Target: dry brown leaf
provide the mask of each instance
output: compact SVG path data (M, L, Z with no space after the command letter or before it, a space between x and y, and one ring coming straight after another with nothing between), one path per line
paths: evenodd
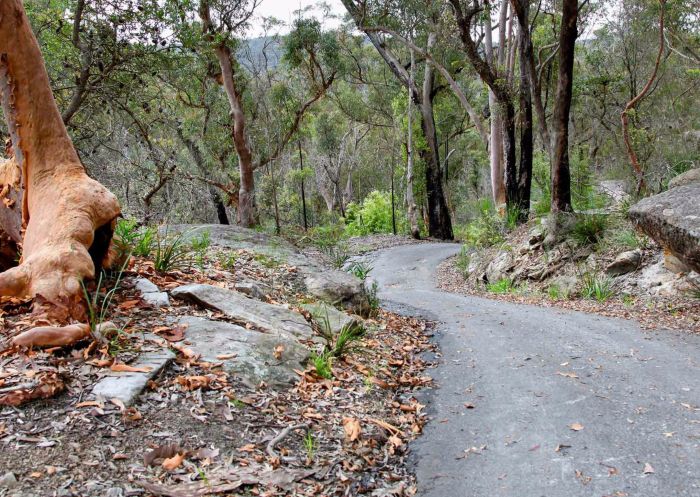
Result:
M644 474L650 474L655 473L655 471L653 467L650 463L645 463L643 471Z
M213 375L209 375L205 376L178 376L174 381L181 386L185 390L189 391L208 387L213 379Z
M357 418L345 417L342 421L345 434L347 440L351 442L358 440L360 438L362 431L360 423Z
M173 457L165 459L162 464L163 468L169 471L171 471L179 467L183 462L185 458L185 453L176 453Z
M557 371L557 373L555 374L569 378L578 378L578 375L572 372L563 372Z
M574 431L580 431L584 429L584 427L582 424L578 423L574 423L570 425L569 424L569 428Z
M280 344L278 344L274 349L273 354L276 360L281 360L282 356L282 354L284 351L284 346Z
M148 366L144 366L138 367L125 364L121 363L115 363L110 366L111 371L118 372L135 372L146 373L151 372L153 368Z

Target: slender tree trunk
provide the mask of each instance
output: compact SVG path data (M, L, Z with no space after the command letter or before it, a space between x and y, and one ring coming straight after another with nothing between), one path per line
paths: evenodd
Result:
M406 199L411 236L415 239L420 239L420 232L417 219L417 211L414 194L414 162L413 139L413 101L410 89L410 86L408 90L407 115L408 124L407 151L406 191ZM411 50L410 80L412 85L415 78L415 55L413 50Z
M520 222L526 221L529 215L532 177L533 153L532 95L530 81L532 53L532 47L529 24L529 0L511 0L518 19L518 37L520 57L519 105L520 109L520 160L518 174L516 204L518 208Z
M552 188L552 197L551 208L552 212L572 212L571 193L571 185L568 142L569 119L572 95L575 40L577 35L578 0L563 0L563 8L560 35L559 70L553 119L553 137Z
M304 231L308 231L307 212L304 181L303 170L303 157L301 145L301 141L298 141L299 162L300 166L300 170L302 173L301 182L301 189L302 211L303 223Z
M277 196L277 190L276 181L274 173L274 167L275 161L271 161L268 165L270 172L270 176L272 187L272 191L273 203L275 219L275 231L278 236L281 232L280 217Z
M664 39L664 18L665 4L666 0L659 0L660 9L659 20L659 48L652 73L645 86L637 95L628 102L621 114L621 119L624 141L630 161L637 178L637 194L640 194L646 187L643 170L639 163L637 155L633 147L629 133L628 113L635 108L644 97L650 89L656 77L665 46Z
M64 345L89 335L90 327L85 323L86 311L81 284L83 280L94 277L96 269L109 263L108 251L116 219L120 212L116 197L96 181L88 177L68 134L52 94L48 76L37 41L32 32L21 0L2 0L0 4L0 99L11 136L14 158L0 166L0 178L8 178L7 171L14 172L11 184L5 183L0 189L6 200L10 191L21 192L21 202L2 201L0 209L8 209L19 215L25 228L22 244L23 252L19 265L0 274L0 296L34 297L34 317L53 325L34 328L15 337L14 344L24 346L43 346ZM10 233L16 225L7 227L2 220L1 232ZM70 324L77 320L82 324Z
M433 102L434 74L432 65L426 64L425 69L421 105L422 127L428 148L424 155L426 166L426 183L429 221L428 226L429 235L439 239L453 239L453 235L449 210L445 199L442 174L439 155L439 147L434 119ZM435 33L430 33L428 39L428 48L430 49L437 39Z

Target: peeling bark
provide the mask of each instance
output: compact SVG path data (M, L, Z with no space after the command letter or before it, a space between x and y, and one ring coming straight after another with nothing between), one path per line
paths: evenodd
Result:
M96 267L107 262L109 245L114 225L120 212L119 205L114 195L96 181L88 177L69 137L52 94L42 56L20 0L4 0L0 5L0 86L4 116L10 129L15 161L20 170L24 192L22 196L22 219L25 230L22 242L22 257L19 265L0 274L0 295L34 298L33 316L38 325L51 325L38 332L34 329L28 331L31 341L17 337L18 344L30 345L36 341L45 344L47 335L62 335L63 326L86 318L81 283L83 279L94 277ZM6 232L13 229L2 224L0 228ZM73 328L65 328L67 337ZM64 344L62 337L57 343Z

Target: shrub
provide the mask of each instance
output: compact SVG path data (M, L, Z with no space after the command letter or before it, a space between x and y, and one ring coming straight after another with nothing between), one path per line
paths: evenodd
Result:
M494 211L492 205L488 202L483 202L480 207L477 217L466 226L463 233L463 241L469 246L479 248L491 246L504 241L504 227L503 222Z
M345 233L351 236L359 236L376 233L391 233L393 229L392 222L392 217L391 198L389 193L374 190L366 196L361 205L353 203L349 204L346 209L345 226Z
M367 296L368 304L370 310L369 314L372 316L376 315L380 307L380 302L378 296L378 285L375 280L369 288L365 287Z
M350 256L347 245L343 243L338 243L340 244L327 246L321 248L321 252L325 254L328 258L332 266L336 269L341 269L347 262L350 258Z
M571 232L571 237L580 245L596 245L601 239L607 226L607 219L605 215L582 215L575 223Z
M605 302L614 295L612 280L606 276L601 277L596 275L590 274L584 274L582 281L582 288L581 293L584 298L597 300L599 302Z

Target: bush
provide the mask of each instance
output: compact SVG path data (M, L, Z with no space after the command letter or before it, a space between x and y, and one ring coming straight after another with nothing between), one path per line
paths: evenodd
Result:
M465 228L462 235L463 240L465 244L472 247L481 248L491 246L500 243L504 241L504 231L503 222L491 208L486 208L481 210L477 218L470 222Z
M456 258L455 266L465 279L468 277L468 271L471 260L471 253L468 247L466 245L461 248L459 253Z
M392 219L391 198L389 193L375 190L365 197L361 205L355 203L351 203L346 207L345 228L345 233L350 236L359 236L376 233L393 233Z
M575 223L571 232L571 237L580 245L595 245L600 241L607 226L607 219L605 215L582 215Z
M150 227L141 227L136 220L130 219L118 219L114 234L114 246L120 260L131 255L145 257L150 255L155 239L155 229Z
M346 271L364 281L369 275L373 268L372 266L364 262L356 261L351 264Z

